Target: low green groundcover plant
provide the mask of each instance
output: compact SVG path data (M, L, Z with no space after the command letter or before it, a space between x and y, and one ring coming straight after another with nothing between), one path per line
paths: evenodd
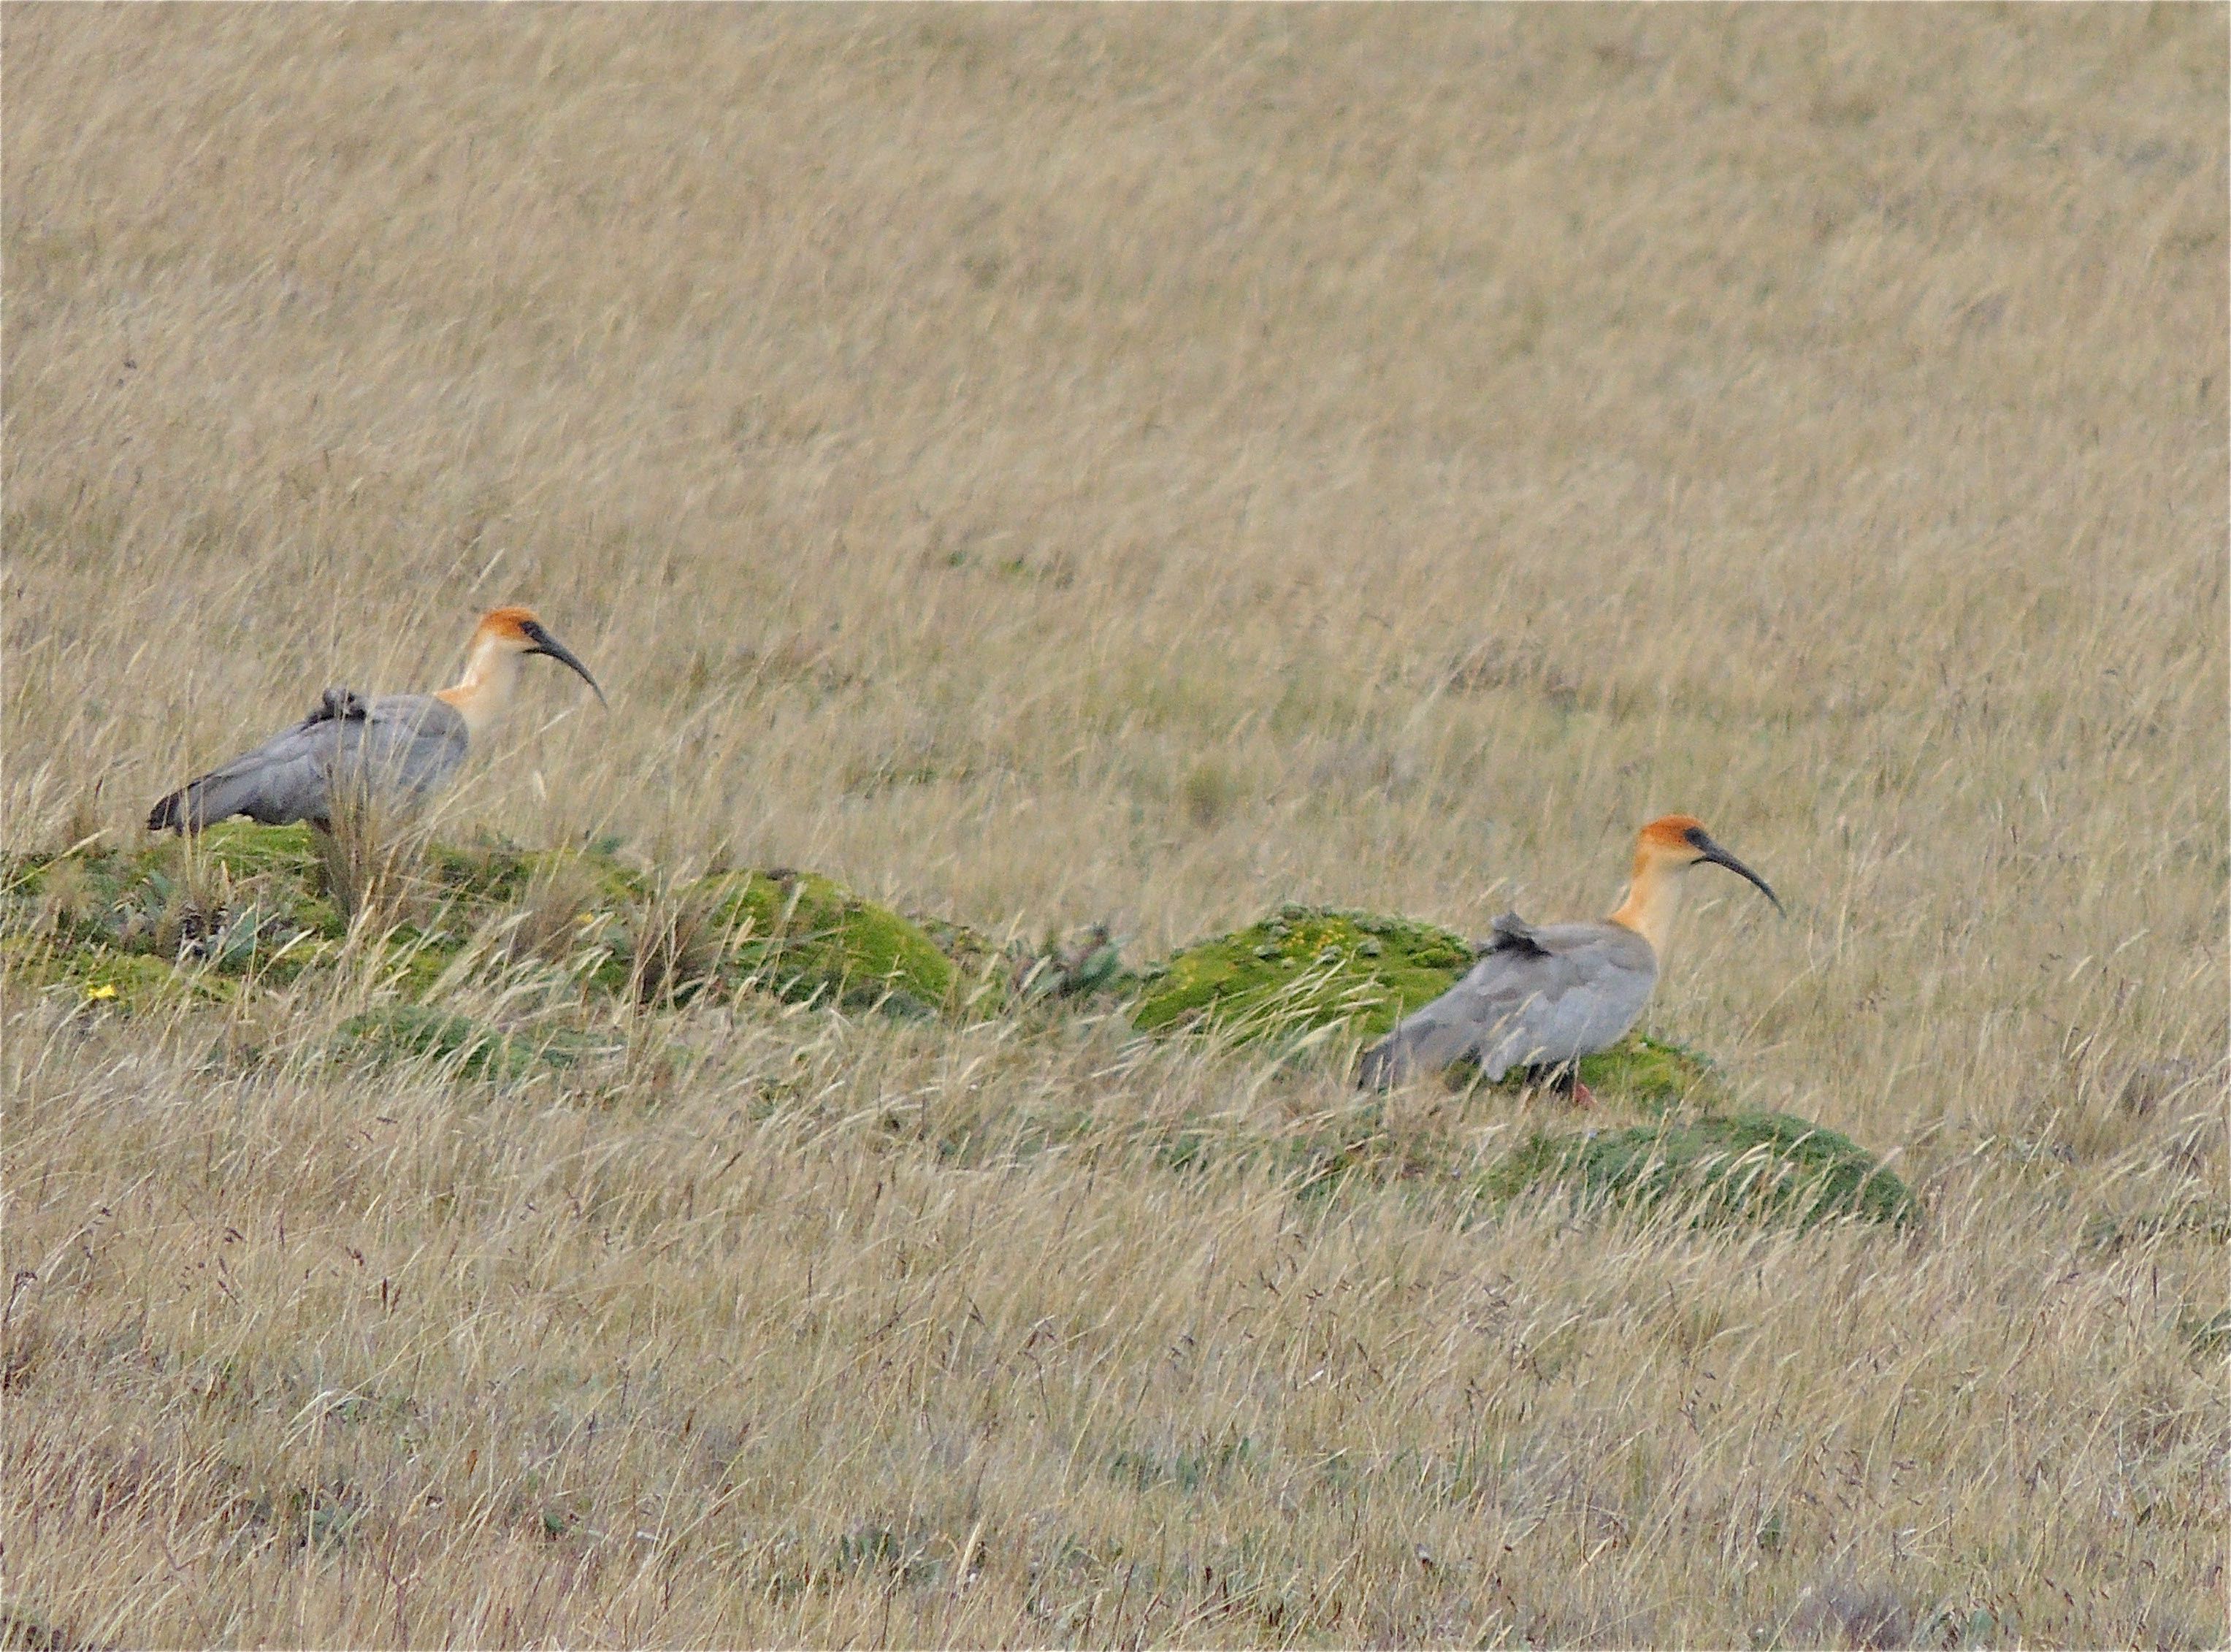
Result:
M944 953L921 924L814 873L730 871L667 887L624 862L609 839L582 848L530 851L500 840L464 846L425 844L402 866L389 908L352 927L329 888L328 857L307 826L266 827L228 821L197 837L124 848L93 846L55 856L11 856L0 862L0 943L11 975L46 985L74 985L90 1001L130 1009L182 993L223 997L247 982L278 983L339 961L346 944L378 952L391 984L408 998L424 998L475 938L505 960L534 953L566 969L590 995L624 994L680 1002L710 986L766 990L787 999L919 1015L960 1010L984 998L986 947L960 925L943 928L966 943L966 968Z
M1193 944L1141 972L1131 1020L1142 1031L1189 1028L1217 1031L1242 1040L1284 1041L1321 1028L1340 1027L1361 1039L1389 1031L1400 1017L1446 990L1471 967L1475 949L1461 936L1436 926L1387 916L1290 904L1254 925Z
M343 1023L335 1040L336 1053L347 1059L455 1060L458 1072L468 1076L501 1079L521 1077L539 1065L567 1068L607 1047L584 1033L559 1029L539 1034L508 1033L462 1014L418 1003L397 1002L360 1014Z
M1804 1227L1839 1216L1904 1225L1919 1215L1917 1201L1902 1180L1850 1137L1789 1114L1758 1111L1709 1115L1685 1122L1666 1121L1605 1132L1542 1133L1491 1168L1482 1180L1481 1192L1500 1202L1540 1189L1563 1188L1581 1206L1613 1205L1635 1209L1686 1208L1698 1221L1787 1219Z

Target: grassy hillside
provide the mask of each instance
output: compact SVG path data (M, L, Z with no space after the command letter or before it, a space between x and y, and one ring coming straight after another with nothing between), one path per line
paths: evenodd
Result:
M149 10L13 7L0 17L3 842L10 857L139 855L147 803L345 684L369 691L446 683L479 609L525 600L598 673L612 709L534 664L510 727L439 806L434 839L569 857L617 842L640 886L616 893L554 869L469 889L519 917L411 915L416 975L323 894L255 917L252 868L120 910L81 871L17 903L0 956L0 1426L7 1644L1160 1643L2220 1644L2224 1641L2226 838L2226 43L2221 10ZM1782 892L1790 918L1706 870L1644 1031L1710 1057L1712 1092L1575 1118L1554 1098L1428 1085L1359 1097L1334 1041L1141 1035L1103 982L1108 935L1137 969L1285 918L1378 913L1410 938L1608 910L1641 820L1691 811ZM716 932L761 936L796 897L865 950L736 958L719 992L666 992ZM533 962L622 956L564 927L606 909L633 926L610 991L563 1001ZM1911 1190L1895 1220L1792 1221L1827 1187L1872 1199L1856 1142ZM88 975L54 948L115 942L124 974ZM1131 983L1198 1012L1180 965Z

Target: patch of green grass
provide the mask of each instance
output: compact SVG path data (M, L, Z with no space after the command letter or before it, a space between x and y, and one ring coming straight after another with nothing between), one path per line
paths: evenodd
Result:
M1764 1112L1711 1115L1683 1124L1659 1123L1610 1132L1540 1133L1480 1174L1468 1137L1443 1130L1395 1128L1376 1099L1290 1128L1268 1128L1225 1116L1193 1114L1162 1121L1104 1119L1074 1110L975 1120L933 1138L941 1160L979 1166L1063 1145L1141 1164L1161 1173L1190 1175L1251 1167L1286 1182L1297 1202L1316 1206L1387 1188L1504 1203L1539 1189L1564 1188L1583 1206L1648 1208L1668 1203L1691 1206L1701 1219L1794 1221L1803 1227L1842 1215L1903 1225L1918 1218L1918 1203L1899 1177L1850 1138L1790 1115Z
M1679 1108L1708 1112L1726 1111L1734 1098L1712 1059L1702 1053L1672 1041L1632 1033L1611 1048L1581 1059L1579 1077L1600 1100L1623 1105L1645 1113L1661 1117ZM1476 1063L1464 1061L1452 1066L1448 1075L1453 1082L1483 1084ZM1512 1069L1497 1086L1509 1092L1523 1089L1534 1077L1527 1069Z
M561 848L527 852L522 858L528 881L535 878L570 878L589 888L600 904L620 904L641 898L650 891L650 879L618 858L618 839L606 839L583 848Z
M58 944L51 940L16 936L0 937L0 969L20 983L34 988L69 991L88 1007L141 1011L190 999L218 1002L234 994L236 982L204 970L178 968L157 956Z
M13 932L39 934L73 951L118 953L185 962L230 975L248 974L283 955L299 958L304 944L338 939L346 930L336 905L319 891L318 858L307 827L267 828L228 822L189 842L171 838L134 851L95 845L59 857L11 857L0 871L0 925Z
M307 884L316 878L321 862L310 826L301 824L274 827L230 820L211 826L198 835L189 850L184 839L172 839L150 853L197 852L223 868L231 877L241 878L275 875Z
M535 853L504 838L487 836L464 845L428 844L423 859L428 875L448 891L469 898L493 903L514 903L525 891L536 869Z
M133 852L94 849L64 857L12 857L0 869L0 929L12 936L10 968L142 994L176 974L249 975L262 969L281 982L333 958L348 924L321 890L321 860L309 828L225 822L191 841L171 839ZM760 987L789 999L924 1015L1005 1001L1005 955L965 926L949 925L944 949L916 923L812 873L723 873L667 893L666 905L702 910L720 941L715 975L732 988ZM463 946L462 935L520 917L580 920L578 949L591 953L575 975L586 992L618 995L637 985L639 949L656 943L661 901L649 877L618 859L616 841L537 852L495 838L463 846L424 845L406 905L416 921L396 923L377 938L395 987L411 998L426 995Z
M1648 1209L1670 1204L1691 1207L1699 1220L1791 1221L1804 1228L1831 1218L1849 1217L1904 1225L1919 1216L1918 1203L1902 1180L1849 1137L1788 1114L1746 1111L1599 1133L1536 1135L1527 1144L1494 1166L1481 1181L1481 1192L1498 1203L1542 1188L1564 1187L1579 1203Z
M1383 1035L1402 1016L1446 990L1471 966L1472 945L1450 930L1403 918L1290 904L1252 926L1194 944L1140 973L1141 991L1131 1017L1140 1030L1212 1029L1245 1041L1284 1040L1321 1028L1339 1027L1362 1039Z
M336 1053L352 1059L453 1062L462 1075L501 1080L521 1077L538 1064L558 1067L571 1066L601 1046L584 1033L560 1032L534 1037L506 1033L464 1014L417 1003L397 1003L359 1014L343 1024L336 1038Z
M1476 960L1473 946L1450 930L1400 917L1289 904L1255 925L1189 946L1133 978L1140 991L1131 1018L1141 1031L1215 1030L1242 1042L1288 1040L1322 1028L1339 1027L1364 1040L1385 1034L1400 1019L1454 986ZM1677 1043L1636 1034L1581 1064L1581 1079L1603 1098L1661 1115L1678 1106L1723 1107L1732 1098L1708 1057ZM1517 1088L1525 1076L1516 1072L1503 1082Z
M908 913L907 917L947 959L954 971L956 999L953 1007L965 1014L979 1017L995 1016L1009 1005L1015 964L1011 953L982 930L960 922L920 913Z
M899 1014L932 1015L954 1004L960 978L954 964L917 924L891 910L863 899L831 880L809 872L755 872L721 874L697 885L711 896L715 920L733 940L728 949L731 973L793 1001L821 1001L854 1009L877 1007Z
M1710 1058L1685 1046L1639 1034L1630 1034L1610 1050L1583 1059L1580 1065L1580 1079L1605 1100L1622 1102L1646 1113L1664 1114L1683 1105L1711 1110L1726 1105L1732 1098Z

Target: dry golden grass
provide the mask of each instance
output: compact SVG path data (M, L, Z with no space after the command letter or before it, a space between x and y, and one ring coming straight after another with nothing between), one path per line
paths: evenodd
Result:
M101 1015L11 985L5 999L5 1586L9 1643L1352 1642L2221 1644L2225 1373L2190 1326L2221 1309L2226 936L2226 47L2222 10L122 10L10 5L4 26L6 841L131 832L153 796L345 683L370 690L445 680L476 608L529 600L601 675L611 715L552 671L442 814L543 843L611 830L660 865L779 861L993 929L1110 921L1141 956L1292 897L1401 910L1476 931L1493 912L1604 910L1637 821L1693 809L1791 899L1785 925L1731 879L1693 913L1652 1022L1716 1052L1751 1102L1801 1111L1886 1152L1930 1204L1913 1236L1574 1223L1555 1205L1480 1224L1402 1184L1315 1201L1245 1159L1182 1174L1141 1144L1141 1120L1340 1118L1358 1107L1335 1073L1129 1041L1111 1020L938 1028L753 1007L634 1019L611 1073L493 1085L439 1068L337 1069L316 1053L367 982L158 1016ZM1516 1127L1494 1103L1406 1097L1396 1127L1466 1145ZM1029 1153L1016 1119L1083 1115L1072 1146ZM941 1151L969 1125L1012 1151Z

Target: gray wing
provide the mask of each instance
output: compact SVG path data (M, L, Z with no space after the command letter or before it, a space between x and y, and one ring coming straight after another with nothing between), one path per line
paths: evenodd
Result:
M400 695L377 697L371 703L361 747L346 753L374 787L411 807L450 781L467 755L469 733L462 714L433 695Z
M1398 1081L1414 1071L1439 1069L1467 1058L1476 1059L1486 1078L1497 1081L1513 1066L1555 1064L1607 1048L1634 1025L1654 986L1657 962L1646 941L1620 926L1605 923L1532 926L1508 913L1495 922L1494 936L1468 975L1445 994L1414 1012L1363 1059L1361 1083L1375 1087Z
M149 815L149 829L197 832L212 822L241 813L266 825L328 821L338 787L362 785L406 805L416 803L453 775L467 751L467 727L456 710L430 695L386 696L369 701L348 690L328 689L310 716L158 802Z

